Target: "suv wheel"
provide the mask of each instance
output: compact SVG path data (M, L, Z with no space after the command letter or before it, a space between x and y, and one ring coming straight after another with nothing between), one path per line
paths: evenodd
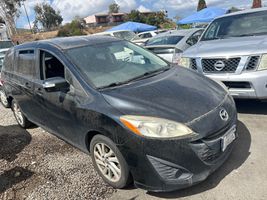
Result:
M106 182L110 185L115 188L123 188L128 185L130 179L128 166L125 160L119 150L113 142L108 138L104 136L100 135L97 135L93 137L93 138L90 145L90 150L92 157L93 164L95 168L98 172L99 174L104 180Z
M16 120L19 125L23 128L27 128L31 126L32 124L24 115L21 111L20 107L19 106L14 99L12 102L12 110L14 114Z
M0 91L0 97L1 103L5 108L9 108L10 107L10 103L8 101L7 97L5 93L1 88Z

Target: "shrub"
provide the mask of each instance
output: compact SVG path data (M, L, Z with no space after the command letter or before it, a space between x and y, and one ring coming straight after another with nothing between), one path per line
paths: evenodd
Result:
M65 37L74 36L85 35L87 34L83 31L83 27L79 20L74 20L70 23L68 23L61 27L60 28L57 35L59 37Z

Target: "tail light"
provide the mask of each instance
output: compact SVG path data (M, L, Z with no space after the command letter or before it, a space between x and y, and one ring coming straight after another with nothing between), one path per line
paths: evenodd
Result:
M182 55L183 51L179 49L177 49L175 48L173 56L172 63L179 64L180 64L180 62Z

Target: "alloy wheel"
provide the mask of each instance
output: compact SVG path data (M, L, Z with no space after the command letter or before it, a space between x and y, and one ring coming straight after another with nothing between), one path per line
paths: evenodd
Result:
M23 125L23 121L24 121L22 112L21 111L18 105L16 104L18 103L14 103L13 111L14 111L15 116L17 120L20 125Z
M113 182L117 182L120 180L121 176L121 166L117 157L113 151L110 147L103 143L97 143L94 147L94 152L93 152L97 167L98 167L100 171L109 181Z
M4 91L0 90L0 97L1 101L3 104L4 105L8 105L8 101Z

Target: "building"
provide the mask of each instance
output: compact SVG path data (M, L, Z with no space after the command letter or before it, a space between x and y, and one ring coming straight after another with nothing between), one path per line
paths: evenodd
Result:
M102 25L115 24L124 22L124 18L126 14L124 13L112 13L110 14L100 13L98 14L92 15L85 18L83 19L85 20L87 25L90 26L98 26Z

